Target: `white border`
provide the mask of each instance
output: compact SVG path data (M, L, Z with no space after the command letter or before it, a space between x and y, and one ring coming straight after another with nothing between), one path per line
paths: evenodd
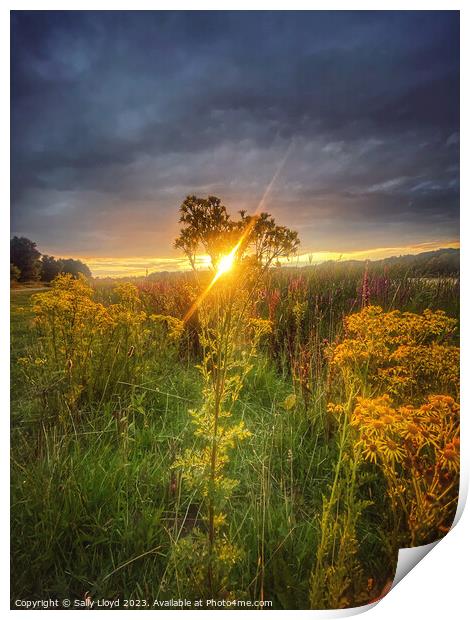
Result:
M0 12L0 67L2 78L0 120L2 131L0 171L2 202L0 210L0 225L4 237L0 246L0 270L6 302L0 305L1 334L9 334L9 306L7 302L9 251L7 236L9 231L9 87L9 26L9 10L125 10L220 10L224 9L247 10L343 10L348 9L375 10L379 9L400 10L461 10L461 32L470 32L468 12L463 1L437 2L433 0L408 2L401 0L395 2L367 1L354 2L346 1L318 2L292 1L288 3L277 0L252 2L194 1L153 2L136 0L131 3L120 0L111 1L85 0L80 2L50 1L40 2L11 0ZM463 617L462 612L469 607L467 598L470 550L469 536L470 526L469 510L465 510L457 525L420 564L418 568L395 588L377 605L367 612L367 618L396 619L398 614L411 619L415 614L422 618ZM468 147L466 143L469 133L466 117L461 117L461 169L465 172L461 177L461 238L462 284L461 311L462 317L470 317L470 308L467 276L469 264L468 239ZM2 340L2 352L0 372L0 422L3 494L7 496L9 445L9 358L6 338ZM462 440L461 491L464 498L467 493L470 468L469 461L470 449L466 380L469 367L468 343L469 322L464 320L462 327ZM6 507L1 513L4 552L0 566L0 599L3 610L9 610L9 515ZM461 35L461 111L470 109L467 74L469 46L465 37ZM293 612L270 611L275 615L294 614L307 617L336 617L349 614L342 612L297 611ZM173 615L178 612L159 611L159 616ZM186 617L204 612L184 611ZM245 611L231 611L231 615L244 615ZM229 613L222 611L213 611L210 615ZM131 611L121 613L136 614Z

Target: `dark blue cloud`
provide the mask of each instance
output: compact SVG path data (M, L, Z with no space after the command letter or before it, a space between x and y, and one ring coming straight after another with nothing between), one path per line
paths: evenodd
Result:
M285 223L298 226L304 246L313 249L363 248L380 239L394 245L405 237L411 242L454 238L458 235L459 163L459 13L455 12L41 12L12 12L12 232L34 237L45 250L109 254L168 254L176 227L178 206L187 192L220 193L229 206L254 208L289 144L293 144L288 161L267 205Z

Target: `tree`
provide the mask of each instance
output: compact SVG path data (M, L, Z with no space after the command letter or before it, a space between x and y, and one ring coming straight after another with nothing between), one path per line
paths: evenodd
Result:
M206 200L193 195L187 197L180 208L180 223L184 225L174 246L184 251L190 262L191 266L195 269L197 251L201 249L210 257L212 269L216 269L221 257L227 254L238 244L237 263L249 258L259 266L267 268L281 257L287 257L295 252L299 244L299 240L297 232L276 224L274 218L267 213L251 216L244 211L239 212L240 218L234 221L219 198L210 195Z
M297 249L300 242L297 232L283 226L276 225L274 218L267 213L262 213L258 216L246 216L244 211L240 211L242 225L241 230L250 230L247 240L247 247L253 248L255 257L258 263L268 267L282 257L287 257L293 254Z
M236 230L236 223L231 220L225 206L221 204L221 200L214 196L210 196L206 199L193 196L188 196L180 207L180 221L184 226L175 242L175 247L183 250L194 269L197 249L201 247L210 256L212 264L215 268L219 260L220 255L228 253L236 242L234 234Z
M61 273L68 273L77 278L81 274L87 277L91 277L91 272L88 266L81 261L82 260L68 258L70 259L59 259L62 265Z
M58 275L63 271L63 263L61 259L56 259L52 256L44 254L41 259L41 280L46 282L50 282Z
M87 277L91 277L91 272L87 265L77 259L65 259L61 258L55 259L55 257L43 254L41 262L42 266L41 277L42 280L48 282L52 281L59 273L70 274L76 278L81 274L85 275Z
M18 280L22 282L38 280L40 276L41 265L39 259L41 255L37 249L36 244L27 238L14 236L11 240L10 245L10 255L12 264L19 269L20 273Z

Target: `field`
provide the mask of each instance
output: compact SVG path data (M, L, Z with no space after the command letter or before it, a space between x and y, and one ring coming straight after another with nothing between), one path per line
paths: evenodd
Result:
M458 490L458 273L420 277L398 263L387 269L363 264L330 263L318 266L272 269L250 297L239 286L219 281L198 306L199 291L207 286L188 274L170 274L126 282L75 280L61 276L48 291L14 290L11 295L12 483L12 598L107 599L142 608L173 599L262 602L277 609L332 608L362 605L384 594L393 578L398 547L423 544L444 535L453 520Z

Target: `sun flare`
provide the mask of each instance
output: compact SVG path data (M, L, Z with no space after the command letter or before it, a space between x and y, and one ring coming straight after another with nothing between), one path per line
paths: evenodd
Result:
M232 268L234 263L235 254L233 251L228 254L223 256L220 260L218 266L217 275L219 276L227 272Z

